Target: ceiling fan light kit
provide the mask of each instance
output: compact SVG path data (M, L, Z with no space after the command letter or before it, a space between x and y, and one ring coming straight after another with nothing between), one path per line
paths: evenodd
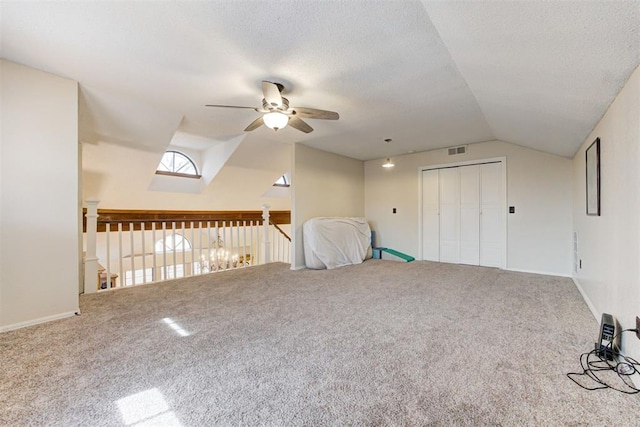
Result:
M264 123L267 127L276 131L285 127L286 127L289 121L289 116L281 112L275 111L264 114L263 119Z
M313 128L304 121L301 117L314 119L333 120L339 120L339 114L335 112L303 107L289 107L289 101L280 94L283 89L283 84L262 81L262 89L263 93L262 108L224 105L205 105L209 107L236 108L243 109L252 109L264 115L255 120L245 128L245 131L253 131L263 124L276 131L285 127L288 125L296 129L305 133L313 132Z

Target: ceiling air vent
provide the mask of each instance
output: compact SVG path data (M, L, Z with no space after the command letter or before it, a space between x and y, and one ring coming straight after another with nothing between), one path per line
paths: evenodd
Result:
M452 147L448 149L448 155L454 155L465 154L467 150L467 146L465 144L464 146Z

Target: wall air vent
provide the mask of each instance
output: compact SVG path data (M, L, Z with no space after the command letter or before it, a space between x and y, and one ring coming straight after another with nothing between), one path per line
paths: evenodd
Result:
M465 145L463 146L461 146L448 148L448 155L454 155L465 154L467 150L467 146Z

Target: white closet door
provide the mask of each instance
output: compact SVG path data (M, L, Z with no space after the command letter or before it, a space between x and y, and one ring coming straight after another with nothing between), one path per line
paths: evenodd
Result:
M433 170L427 170L422 172L422 215L423 245L422 256L424 260L435 261L439 261L439 257L440 235L439 230L440 226L439 221L439 171L435 169Z
M460 213L460 185L458 168L439 169L440 217L440 262L458 263L460 259L459 217Z
M492 163L480 165L480 186L481 210L480 233L480 265L492 267L502 267L502 261L504 258L504 230L505 230L503 210L502 163Z
M479 173L480 169L479 165L472 165L458 168L460 176L460 257L459 262L463 264L479 265L480 261L480 196Z

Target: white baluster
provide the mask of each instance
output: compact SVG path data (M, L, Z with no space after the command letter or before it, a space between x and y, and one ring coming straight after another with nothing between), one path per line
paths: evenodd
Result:
M156 223L152 221L152 241L154 245L153 250L153 255L152 262L153 266L152 273L152 281L158 281L157 274L158 276L157 263L157 256L155 247L156 237Z
M256 248L257 264L260 265L264 263L262 257L263 259L263 242L262 244L263 236L263 229L261 221L256 220Z
M135 268L135 259L134 236L134 223L129 223L130 246L131 273L132 283L134 285L136 285Z
M84 262L84 293L93 293L97 292L100 282L98 274L98 259L96 254L97 238L97 220L98 216L97 211L97 206L100 200L92 199L86 199L87 206L86 221L87 244ZM96 286L96 280L98 284Z
M263 241L263 263L266 264L271 262L271 243L269 240L269 211L270 205L266 204L262 204L263 212L263 236L264 234Z
M280 260L280 255L281 243L280 234L274 225L272 233L273 233L273 239L276 240L276 250L275 248L276 254L276 258L275 260L279 262Z
M247 249L246 251L247 241L246 228L247 224L245 219L243 222L243 254L242 252L243 265L241 266L245 267L247 264Z
M181 223L181 233L183 237L182 256L183 276L191 276L190 271L187 267L186 258L186 252L185 243L186 239L185 228L185 223L183 220Z
M285 242L286 247L285 256L285 261L283 262L289 263L291 262L289 254L290 254L290 247L291 245L289 241L287 239Z
M123 265L123 255L122 234L122 222L118 222L118 251L119 268L120 276L121 280L125 280ZM126 280L124 283L126 284Z
M176 234L177 230L176 226L176 222L172 222L172 245L172 249L173 271L173 277L174 279L178 277L177 274L177 268L176 263L177 265L176 246Z
M222 221L222 251L220 251L221 259L220 263L225 262L227 249L227 232L226 221ZM226 269L226 264L220 264L220 269Z
M208 250L207 255L209 258L209 263L212 267L209 268L209 272L213 271L213 264L217 265L215 271L218 271L218 241L220 235L218 229L218 221L215 221L213 224L216 234L215 241L213 245L216 249L215 254L211 251L211 223L207 221L207 244Z
M166 242L167 244L166 237L166 223L164 220L162 223L162 237L163 245L162 249L163 259L163 266L162 266L164 274L163 275L163 280L167 280L167 265L166 246Z
M236 222L236 250L235 254L236 258L236 263L235 267L239 267L240 257L240 222L238 219Z
M230 221L229 221L227 230L229 246L226 250L225 254L227 261L227 267L229 268L233 268L232 258L233 256L233 220L232 220Z
M111 262L110 243L110 239L111 223L105 223L105 227L106 249L106 270L107 284L108 289L111 285ZM122 278L119 279L122 280Z
M249 243L251 246L251 265L255 265L259 262L257 261L256 260L256 252L254 251L253 244L253 234L256 228L253 223L252 219L249 225L249 229L250 233L249 232L251 242Z
M142 268L143 275L142 282L143 284L147 282L146 271L146 260L145 239L145 223L141 221L140 228L141 236Z
M195 243L196 245L195 236L195 226L193 221L190 222L191 232L191 243L192 241L191 250L191 264L192 274L196 273L195 272L194 268L195 264ZM202 273L202 268L199 270L201 275Z
M199 246L199 259L201 263L201 272L204 272L204 270L207 265L206 259L203 256L202 251L203 247L202 234L203 234L202 221L198 221ZM206 255L209 256L209 254Z

